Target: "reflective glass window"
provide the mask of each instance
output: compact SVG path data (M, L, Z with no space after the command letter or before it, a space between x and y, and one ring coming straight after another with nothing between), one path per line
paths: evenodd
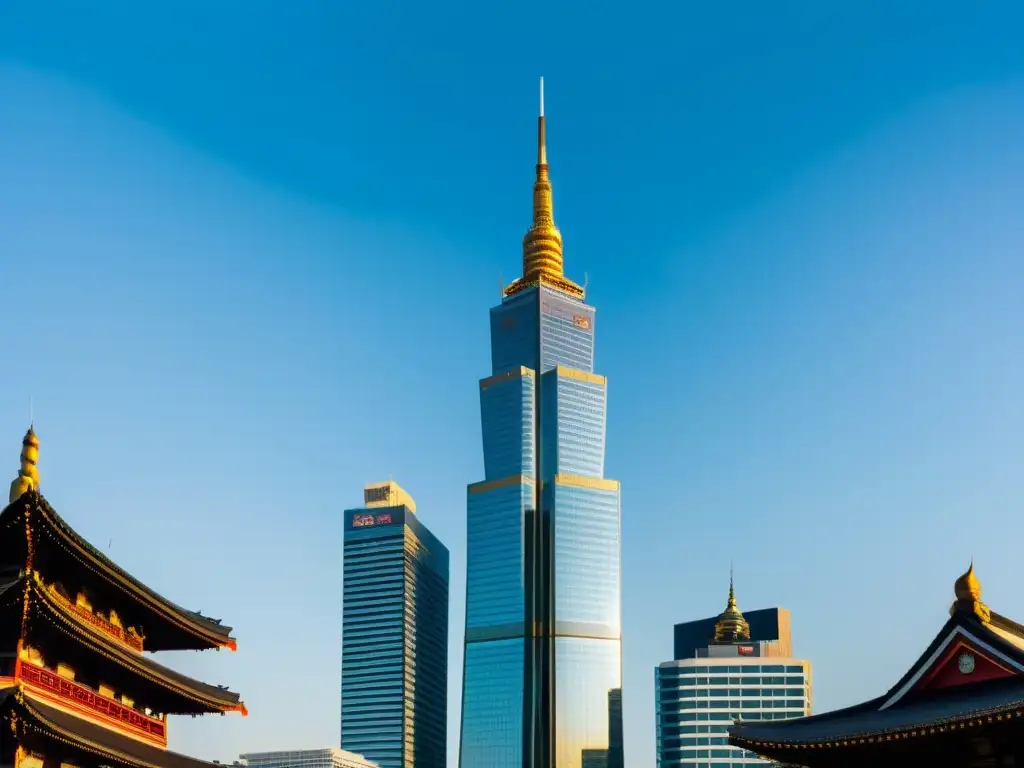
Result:
M460 764L464 766L487 766L491 768L522 768L522 724L524 671L523 662L524 642L520 639L467 643L465 654Z

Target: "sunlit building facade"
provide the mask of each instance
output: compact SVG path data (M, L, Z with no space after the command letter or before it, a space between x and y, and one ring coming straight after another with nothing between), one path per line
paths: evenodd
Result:
M449 552L418 518L412 498L393 481L366 486L363 507L345 512L341 708L341 749L360 754L382 768L445 768L447 751L447 689Z
M251 753L239 755L243 765L249 768L379 768L376 763L370 762L360 755L334 748L295 750Z
M605 478L606 379L594 371L594 308L584 303L584 289L563 276L561 235L554 225L542 105L532 225L523 243L523 276L505 288L503 302L490 311L492 372L479 383L485 478L468 487L467 605L460 755L460 768L581 768L592 766L622 766L621 695L620 503L618 482Z

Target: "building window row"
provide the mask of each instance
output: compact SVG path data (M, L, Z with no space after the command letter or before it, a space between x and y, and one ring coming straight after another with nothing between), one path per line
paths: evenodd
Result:
M658 678L664 683L672 683L679 686L736 685L803 685L807 682L803 675L742 676L742 675L699 677L683 675L677 675L664 671L660 671Z
M741 719L745 721L790 719L803 716L804 712L797 713L789 712L759 712L755 711L735 712L666 712L662 709L658 714L661 722L672 724L687 722L725 721L731 723ZM667 725L663 730L667 731Z
M800 665L727 665L680 667L675 668L681 674L695 675L720 674L725 673L736 674L762 673L767 674L790 673L802 673L806 670Z
M680 698L697 698L701 699L715 697L758 697L762 698L799 697L805 696L805 688L800 688L683 688L662 690L662 700L672 700Z
M758 699L721 699L712 701L685 700L665 702L661 705L663 713L668 707L680 709L728 709L732 707L746 709L768 709L793 708L802 710L806 707L803 699L780 699L776 700Z

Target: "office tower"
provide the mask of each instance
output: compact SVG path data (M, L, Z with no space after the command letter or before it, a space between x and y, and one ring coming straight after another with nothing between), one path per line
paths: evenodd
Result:
M620 688L610 690L608 696L609 749L608 768L624 768L623 737L622 692Z
M449 552L418 519L413 499L393 481L365 486L363 508L345 511L344 553L341 746L387 768L446 768Z
M783 609L758 610L760 636L738 608L731 579L726 610L710 623L708 619L676 626L676 659L662 664L656 670L656 725L658 767L691 766L706 768L769 765L756 754L728 745L728 729L734 722L790 719L811 714L811 662L792 658L789 613ZM687 633L679 629L700 626L708 629L704 647L690 647Z
M335 748L277 751L241 754L240 758L248 768L380 768L376 764L366 759L361 755Z
M621 766L621 726L609 729L611 701L619 701L613 712L621 724L621 682L620 571L620 507L618 482L604 478L606 379L594 371L594 308L584 303L584 289L563 274L562 239L553 219L552 191L547 162L542 90L532 224L523 241L523 275L505 288L502 303L490 311L492 372L479 383L485 478L468 487L467 605L460 755L460 768L581 768L600 762ZM618 755L611 755L611 729L618 733Z

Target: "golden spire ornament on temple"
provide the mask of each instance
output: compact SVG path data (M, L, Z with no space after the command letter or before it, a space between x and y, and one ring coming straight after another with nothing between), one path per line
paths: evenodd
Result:
M719 616L715 626L714 641L722 643L750 641L750 626L738 608L735 596L732 571L730 568L730 584L726 610Z
M29 490L38 490L39 482L39 476L37 467L39 442L31 425L24 437L20 457L20 469L18 475L12 483L10 488L9 503L12 503Z
M974 571L972 558L968 570L955 581L954 586L955 600L950 610L951 615L961 610L973 614L984 623L988 623L991 618L991 613L989 608L981 599L982 592L981 585Z
M583 288L565 277L563 261L563 243L561 234L554 222L553 205L553 194L547 161L546 128L544 104L544 80L540 78L540 106L538 122L538 151L535 182L533 188L533 202L532 223L523 240L523 276L506 287L504 293L509 296L535 285L546 285L578 298L583 298L585 292Z

